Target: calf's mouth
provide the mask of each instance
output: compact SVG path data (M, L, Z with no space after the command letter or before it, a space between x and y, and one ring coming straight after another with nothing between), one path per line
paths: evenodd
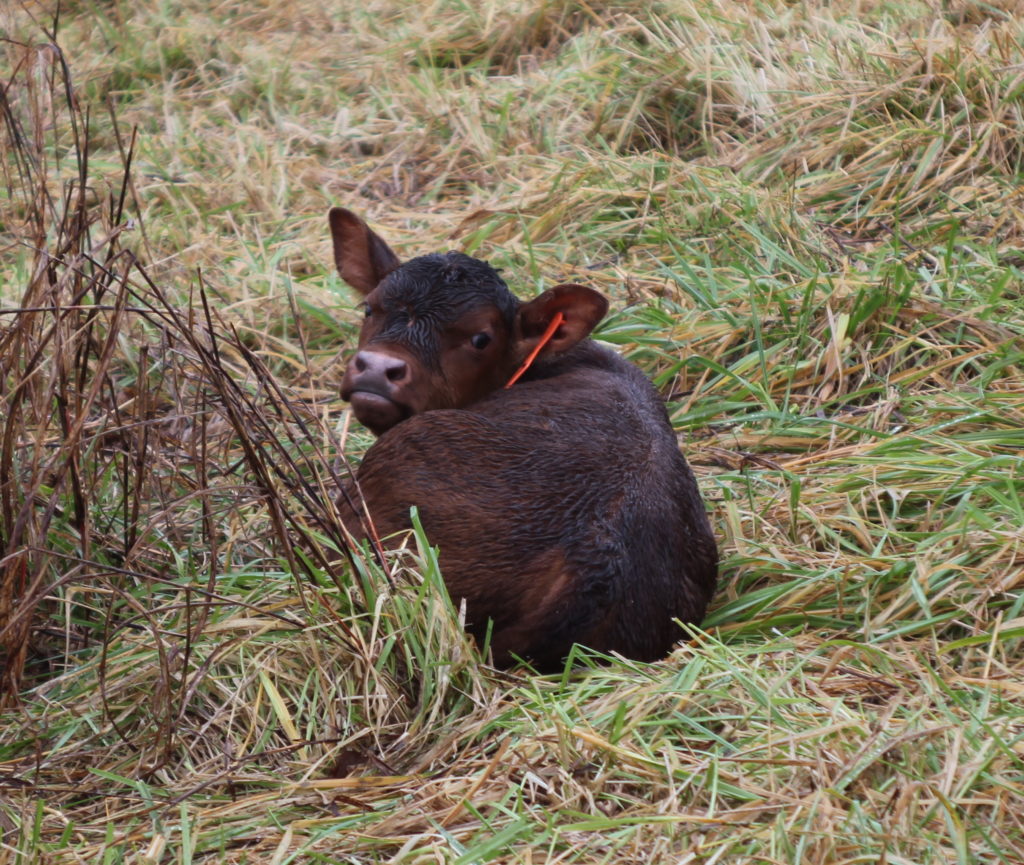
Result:
M410 408L393 400L390 396L371 389L357 389L350 392L343 392L342 397L350 402L354 414L360 422L378 436L407 418L413 413Z

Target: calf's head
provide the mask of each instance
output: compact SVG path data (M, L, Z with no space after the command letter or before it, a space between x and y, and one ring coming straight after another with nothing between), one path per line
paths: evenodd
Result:
M341 391L359 420L378 436L411 415L434 409L464 407L503 386L523 360L537 347L546 329L559 312L563 320L541 350L539 358L564 353L586 337L607 311L607 302L599 293L578 284L558 285L526 303L515 298L497 272L486 263L457 252L421 256L402 263L382 239L358 217L344 208L332 208L329 217L336 266L341 277L363 296L365 317L357 350L346 370Z

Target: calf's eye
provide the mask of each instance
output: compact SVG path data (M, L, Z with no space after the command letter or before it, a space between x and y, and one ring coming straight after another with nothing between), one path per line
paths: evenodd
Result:
M491 336L486 333L477 333L471 339L471 343L474 348L478 350L484 349L491 341Z
M372 314L372 307L368 304L364 304L363 311L364 309L364 317L369 318Z

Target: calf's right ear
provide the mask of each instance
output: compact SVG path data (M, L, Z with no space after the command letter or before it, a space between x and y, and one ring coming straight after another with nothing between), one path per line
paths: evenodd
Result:
M562 284L549 289L534 299L521 305L517 314L517 337L523 354L533 349L556 314L561 313L562 321L541 351L541 355L563 353L588 336L608 310L608 301L599 293L585 286L574 284Z
M342 279L364 296L369 295L385 276L400 265L400 261L384 240L374 233L364 221L346 208L333 207L328 213L336 267Z

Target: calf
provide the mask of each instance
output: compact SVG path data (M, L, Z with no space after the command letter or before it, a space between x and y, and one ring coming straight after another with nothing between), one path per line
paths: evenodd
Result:
M544 671L557 668L574 643L644 661L663 657L683 634L676 622L700 622L716 583L717 550L696 482L679 448L661 398L639 369L587 337L608 309L605 298L581 285L558 285L528 302L519 301L489 264L456 252L422 256L403 263L359 217L338 207L329 214L336 266L342 278L364 297L365 318L357 350L345 373L341 392L360 421L379 437L357 471L358 488L381 538L410 527L410 507L416 506L428 538L438 546L444 580L455 604L465 599L467 628L480 641L491 626L491 646L496 664L509 665L517 655ZM365 536L356 490L352 488L340 501L346 526ZM514 385L506 386L531 353L536 357Z

